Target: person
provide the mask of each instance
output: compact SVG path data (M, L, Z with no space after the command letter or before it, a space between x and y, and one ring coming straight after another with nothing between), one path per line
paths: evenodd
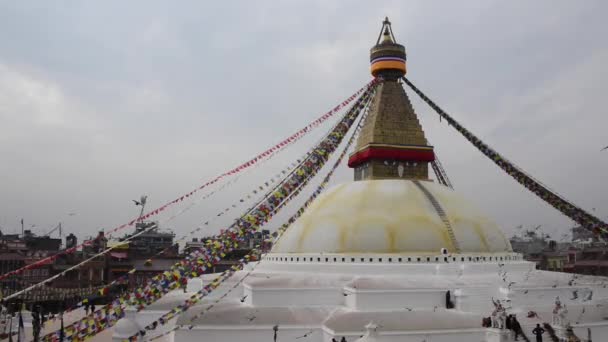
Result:
M339 342L334 338L332 338L332 342Z
M568 326L566 332L566 341L569 342L581 342L581 340L575 335L572 327L570 326Z
M39 313L40 316L41 326L44 327L44 325L47 320L47 313L44 306L42 306Z
M540 324L537 324L535 330L534 328L532 332L536 337L536 342L543 342L543 340L542 335L543 335L545 331L541 326L540 328Z
M343 336L340 342L347 342L346 338Z
M40 341L39 340L41 328L40 321L40 315L39 311L40 309L39 305L36 305L32 310L31 314L32 316L33 339L36 342Z
M513 315L509 314L506 318L505 327L507 330L512 330L512 321Z
M451 294L450 290L447 290L445 295L446 303L446 309L452 309L454 308L454 304L451 299Z
M515 315L512 315L511 318L511 328L514 333L514 340L517 341L518 341L518 337L521 335L523 338L523 333L522 328Z
M95 310L95 306L94 303L91 303L90 307L91 309L91 314L93 314Z
M484 327L488 328L492 327L492 322L491 317L486 317L482 318L482 327Z

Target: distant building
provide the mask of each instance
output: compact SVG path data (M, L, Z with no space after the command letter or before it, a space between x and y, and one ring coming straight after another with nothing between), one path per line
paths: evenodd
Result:
M125 243L123 243L119 240L112 251L107 254L106 262L107 266L107 281L111 282L118 279L126 278L123 283L123 287L132 287L143 284L150 278L168 269L179 260L179 246L174 242L175 234L170 231L161 231L158 226L158 222L146 221L136 222L136 228L133 234L140 234ZM135 271L129 274L134 267Z
M141 234L133 238L129 243L129 253L135 258L155 256L160 253L164 256L178 256L178 245L174 243L175 233L168 231L160 231L158 227L158 222L137 222L136 227L135 234L141 233ZM140 232L147 230L144 234Z
M37 236L29 230L25 230L23 235L15 234L2 234L0 231L0 274L5 274L10 272L35 263L45 258L58 252L61 246L61 239L57 239L46 236ZM4 294L10 293L44 280L50 276L52 265L48 264L30 270L26 270L17 276L7 278L0 281L0 287Z
M593 241L597 242L598 240L596 236L589 230L583 227L579 226L572 228L572 241Z
M537 269L544 269L545 265L543 261L543 253L549 246L548 242L543 234L535 231L525 231L522 236L513 236L510 240L513 251L522 254L526 260L535 262L537 266Z
M262 230L245 237L239 244L240 245L225 256L224 258L210 268L206 273L215 273L224 271L235 265L240 264L239 260L251 253L252 250L257 247L259 249L264 253L269 251L273 244L267 240L274 235L272 235L269 230ZM187 255L193 252L197 249L203 248L207 240L213 239L213 237L205 237L200 239L194 238L185 244L183 255Z
M597 243L586 244L575 247L572 248L569 253L569 260L573 261L568 266L568 271L574 273L592 275L608 276L608 245L605 243L595 242Z
M522 254L526 260L535 262L539 270L559 271L580 274L608 276L608 244L601 242L591 233L580 227L576 227L572 229L572 242L558 243L553 240L549 240L548 236L531 231L527 231L521 236L515 236L510 239L514 251Z

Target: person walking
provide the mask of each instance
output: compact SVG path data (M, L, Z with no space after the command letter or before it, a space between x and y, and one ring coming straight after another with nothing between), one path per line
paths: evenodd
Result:
M511 328L514 333L514 340L517 341L518 341L518 337L521 335L523 338L523 333L522 328L515 315L514 314L511 318Z
M512 330L512 321L513 315L509 314L506 318L505 324L505 328L508 330Z
M534 328L532 332L536 337L536 342L543 342L543 340L542 335L543 335L545 331L540 325L541 324L537 324L535 330Z
M39 306L35 306L32 311L31 313L32 317L33 339L34 342L38 342L39 340L41 328L40 319Z

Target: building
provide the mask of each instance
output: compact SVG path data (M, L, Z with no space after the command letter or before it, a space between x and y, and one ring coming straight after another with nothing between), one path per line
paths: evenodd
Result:
M608 276L608 244L599 241L595 238L581 231L580 226L573 228L573 238L571 242L559 243L542 234L531 231L524 232L523 236L513 236L510 240L514 252L521 253L524 259L535 263L537 269L542 270L556 271L588 275Z
M239 246L226 255L227 256L210 268L206 273L218 273L226 270L239 263L239 260L250 253L255 248L264 253L269 251L273 244L269 241L272 235L269 230L263 230L245 237L239 244ZM204 238L194 238L185 244L183 255L184 256L188 255L195 250L203 248L206 241L214 238L210 237L206 237Z
M608 290L602 286L602 278L585 276L574 279L571 274L538 270L534 262L524 260L521 254L513 252L511 244L497 225L453 190L429 179L428 165L435 157L400 80L405 73L405 48L397 43L386 19L377 43L371 50L371 73L382 79L371 102L370 111L349 161L355 181L335 186L319 196L275 244L256 267L239 272L196 306L156 329L155 334L172 331L162 338L166 341L242 341L290 341L329 342L333 340L398 342L501 342L512 341L510 331L498 327L505 314L516 314L526 334L531 337L531 330L539 323L548 322L557 335L563 338L570 325L579 336L591 331L595 340L608 341L607 305ZM192 294L175 291L136 315L130 313L115 326L114 339L119 341L136 333L154 318L180 304ZM195 279L188 290L196 291L200 279ZM484 324L491 315L493 328ZM236 290L226 294L234 286Z
M16 234L3 234L0 231L0 274L5 274L25 266L25 256L28 250L26 243ZM0 290L5 295L13 292L21 288L22 284L17 277L10 277L0 281Z
M598 241L597 236L596 236L591 232L583 227L579 226L577 226L572 228L572 241L578 241L582 242L587 241L593 241L597 242Z
M550 237L541 233L530 230L524 232L522 236L513 236L510 241L514 252L521 253L524 259L535 263L537 269L541 270L558 271L570 271L569 254L574 245L571 242L559 243L554 240L550 240Z
M24 235L12 234L0 234L0 274L4 274L37 262L42 259L55 254L60 250L61 243L61 239L51 238L48 236L37 236L30 230L24 230ZM4 295L11 293L39 282L49 277L52 273L52 265L49 264L29 270L26 269L23 273L17 276L6 278L0 282L0 287Z
M141 258L155 256L160 253L164 256L178 256L178 245L173 242L175 235L173 232L167 231L160 231L158 227L158 222L142 222L136 222L136 227L135 234L141 233L143 230L151 229L133 238L129 243L129 252L132 257Z
M588 275L608 276L608 247L605 243L601 243L596 243L586 244L575 247L571 247L568 252L568 263L565 267L569 272Z
M158 226L158 222L146 221L136 222L134 234L139 234L127 243L123 243L124 238L114 243L114 249L107 255L106 259L108 271L107 280L109 282L119 279L127 278L122 286L124 288L137 286L144 283L149 279L169 268L179 260L179 246L174 242L175 234L170 231L161 231ZM134 268L134 272L128 273Z

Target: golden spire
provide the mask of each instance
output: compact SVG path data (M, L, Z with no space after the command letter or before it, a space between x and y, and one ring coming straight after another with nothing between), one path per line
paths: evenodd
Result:
M371 50L370 55L372 74L380 79L380 83L370 105L370 110L357 141L355 152L349 157L349 166L355 169L355 180L382 179L413 179L428 180L428 163L435 159L433 147L428 145L424 132L408 97L399 80L406 73L405 62L406 58L405 49L402 45L396 43L392 31L390 22L387 17L382 25L381 34L376 44Z

